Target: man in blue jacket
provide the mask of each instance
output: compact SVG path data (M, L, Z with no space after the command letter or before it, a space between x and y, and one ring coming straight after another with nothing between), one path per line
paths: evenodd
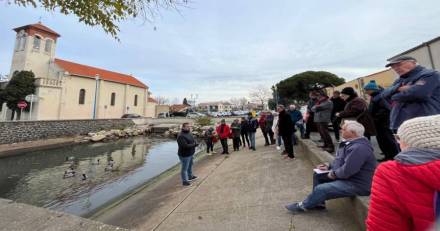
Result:
M325 201L327 200L345 197L360 196L366 196L370 194L372 180L377 163L373 152L373 148L369 141L363 136L364 132L364 127L359 122L346 120L341 129L341 135L343 140L340 144L334 160L330 165L322 164L316 167L323 172L319 174L315 173L313 181L313 191L304 201L287 205L286 208L293 213L297 213L304 212L311 209L325 209Z
M391 87L383 91L382 96L386 99L391 101L390 128L395 132L403 122L409 119L422 116L426 116L440 114L440 74L436 71L418 65L415 58L407 56L402 56L391 60L385 67L390 67L399 75L399 79L396 80Z

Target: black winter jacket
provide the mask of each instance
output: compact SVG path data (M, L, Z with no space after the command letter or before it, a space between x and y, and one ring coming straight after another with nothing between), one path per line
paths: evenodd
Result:
M177 138L178 148L178 155L182 157L188 157L194 155L195 152L195 148L197 145L195 140L191 133L187 131L181 131L178 136Z

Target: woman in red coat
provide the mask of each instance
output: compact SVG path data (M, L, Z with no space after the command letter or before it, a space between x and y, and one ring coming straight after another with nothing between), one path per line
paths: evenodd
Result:
M434 230L435 219L436 215L436 203L440 202L438 198L438 192L440 192L440 115L432 116L420 117L406 121L399 128L396 137L398 139L402 152L397 155L394 161L389 161L382 164L377 168L373 179L370 206L367 220L366 221L367 229L371 231L408 231L412 230L417 231Z
M222 145L223 150L222 154L229 154L228 149L228 145L227 141L231 133L230 128L226 123L224 119L223 120L222 118L221 123L216 129L216 131L218 135Z

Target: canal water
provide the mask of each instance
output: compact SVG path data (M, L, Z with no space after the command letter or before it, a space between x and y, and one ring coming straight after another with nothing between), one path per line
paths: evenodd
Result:
M97 210L109 202L141 186L154 177L180 162L177 156L177 141L167 139L138 137L107 143L88 143L41 151L30 152L24 155L5 158L0 159L0 197L9 199L24 203L65 212L81 216L86 216ZM64 178L65 171L69 171L70 166L75 170L75 177ZM113 167L109 167L111 160L113 160ZM83 179L82 174L86 174L87 179Z

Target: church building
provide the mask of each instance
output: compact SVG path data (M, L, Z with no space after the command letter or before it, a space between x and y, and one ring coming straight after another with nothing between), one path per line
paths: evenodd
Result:
M40 23L36 23L13 29L17 33L9 79L14 72L23 70L32 71L35 75L37 101L33 103L32 115L25 113L21 116L22 120L30 119L35 120L86 119L120 118L125 114L136 114L147 117L155 117L155 101L151 99L149 87L133 76L119 73L62 59L56 58L55 53L57 41L60 37L58 33ZM11 112L4 104L0 112L0 120L9 120Z

